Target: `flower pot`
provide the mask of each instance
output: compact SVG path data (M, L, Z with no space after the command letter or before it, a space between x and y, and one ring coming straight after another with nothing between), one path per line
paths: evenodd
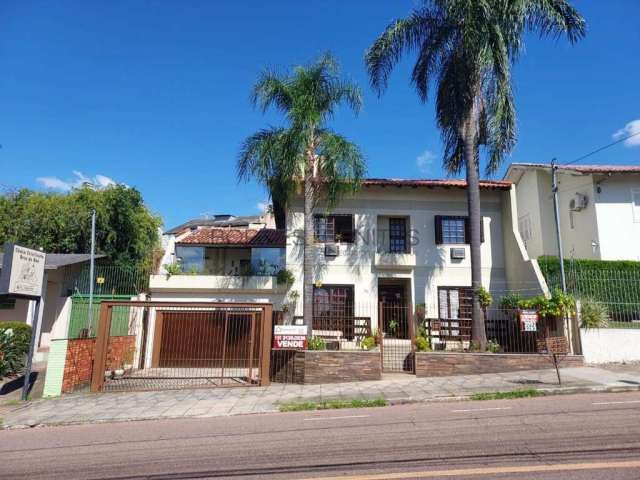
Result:
M125 372L125 370L121 368L122 369L116 369L114 372L114 377L117 379L119 379L123 377Z
M106 370L104 375L105 380L108 380L112 378L113 374L113 372L108 370L107 372Z

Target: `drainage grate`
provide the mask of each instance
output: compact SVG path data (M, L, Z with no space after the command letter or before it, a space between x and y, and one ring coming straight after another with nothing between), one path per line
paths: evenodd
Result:
M510 382L512 383L526 385L538 384L542 384L545 383L539 380L529 379L522 379L520 380L515 380Z

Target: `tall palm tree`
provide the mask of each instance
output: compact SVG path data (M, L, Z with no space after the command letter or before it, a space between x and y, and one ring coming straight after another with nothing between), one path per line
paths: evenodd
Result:
M361 108L362 98L359 88L353 84L340 79L336 60L326 53L311 65L295 67L291 73L284 75L268 70L261 74L252 92L252 102L264 113L272 106L284 115L287 123L286 127L265 129L247 138L242 146L238 161L238 174L240 179L256 178L270 189L271 196L286 205L298 185L302 184L304 203L303 272L303 316L305 325L312 326L313 269L315 260L312 246L314 242L313 211L319 200L323 200L331 208L343 195L358 188L365 169L363 156L359 148L344 137L334 132L327 127L337 108L345 104L357 114Z
M486 174L491 175L497 170L504 155L510 152L516 141L515 125L516 119L512 89L511 66L518 58L524 44L523 37L527 30L557 37L565 33L572 44L586 34L586 25L581 15L565 0L423 0L424 5L414 11L406 18L393 21L370 47L364 58L372 85L380 94L386 87L391 71L405 53L417 51L417 59L412 71L411 80L422 102L427 101L430 87L435 86L437 122L444 142L443 164L451 175L466 169L473 298L473 339L484 348L486 336L478 292L481 286L479 165L480 161L479 146L486 146Z

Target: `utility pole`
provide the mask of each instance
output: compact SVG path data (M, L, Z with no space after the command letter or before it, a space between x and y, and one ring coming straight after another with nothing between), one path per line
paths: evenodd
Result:
M561 235L560 222L558 199L557 172L558 168L555 157L551 162L552 189L554 208L556 231L560 267L561 283L563 293L567 293L566 281L564 265L563 248Z
M92 212L91 223L91 240L90 263L89 295L89 316L88 335L91 336L91 332L93 327L93 308L94 280L95 258L95 237L96 215L96 211L94 208Z

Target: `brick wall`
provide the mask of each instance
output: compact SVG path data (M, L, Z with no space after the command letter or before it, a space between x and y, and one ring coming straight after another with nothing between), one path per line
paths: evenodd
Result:
M363 351L358 352L340 351L305 351L296 353L294 365L294 375L295 383L313 384L346 382L381 379L382 369L380 353Z
M62 391L65 393L73 392L76 387L90 382L92 375L96 340L94 339L69 339L67 349L62 384ZM121 365L123 356L128 349L135 347L135 336L123 336L119 337L110 337L108 345L107 358L107 370L119 368Z
M415 356L416 362L416 377L432 377L456 375L467 375L489 373L500 373L516 371L553 368L553 363L548 355L534 354L503 354L479 353L432 352L417 352ZM568 355L560 360L560 367L577 366L583 366L583 356Z

